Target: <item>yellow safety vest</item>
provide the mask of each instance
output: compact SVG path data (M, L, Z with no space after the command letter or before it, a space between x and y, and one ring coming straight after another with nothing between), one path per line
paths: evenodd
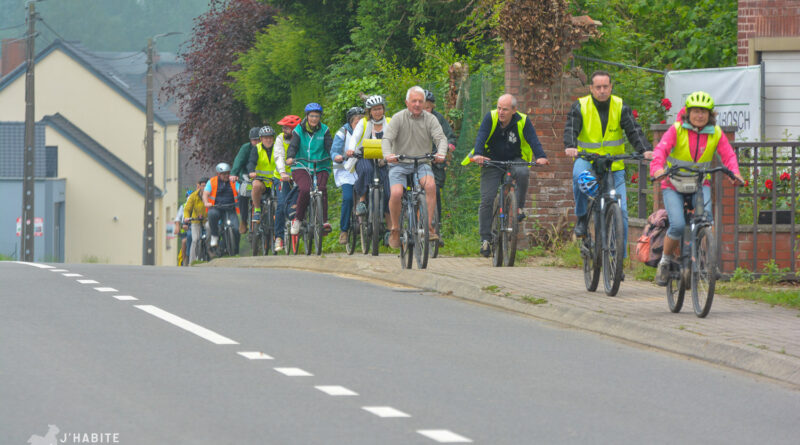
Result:
M578 98L582 117L582 127L578 139L578 150L603 155L617 155L624 154L624 135L620 124L623 102L621 98L612 95L611 100L605 134L603 134L601 120L591 95ZM620 160L612 163L612 171L624 170L624 161Z
M274 145L271 155L268 155L267 150L263 147L263 143L259 142L257 146L258 156L258 160L255 167L256 179L261 178L274 178L277 171L277 167L275 161L275 154ZM264 181L264 186L271 187L271 181Z
M713 157L716 152L717 145L722 136L722 131L719 125L715 125L713 133L707 138L705 150L697 161L692 158L689 139L689 130L680 123L676 121L673 125L676 131L676 143L667 159L667 167L675 166L684 167L706 168L710 167ZM698 147L699 151L703 147Z
M517 123L517 130L521 145L521 155L522 159L528 162L531 162L533 157L532 153L532 149L530 145L523 135L523 130L527 119L527 115L523 113L517 112L517 113L521 118ZM486 140L484 147L488 149L488 142L491 138L496 128L499 119L497 109L491 111L492 126L489 135ZM465 165L469 164L471 158L474 154L474 147L462 161L460 165Z

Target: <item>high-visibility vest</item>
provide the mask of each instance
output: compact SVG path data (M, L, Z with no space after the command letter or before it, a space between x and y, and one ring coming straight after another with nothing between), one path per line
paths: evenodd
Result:
M679 122L672 124L676 131L676 143L667 159L667 166L706 168L710 167L713 157L716 152L717 145L722 136L722 131L719 125L715 125L713 134L710 134L707 139L705 149L700 157L696 160L692 158L689 139L689 130ZM700 151L703 147L699 147L699 139L697 150Z
M521 117L517 123L517 130L521 146L521 155L522 159L528 162L531 162L533 157L532 149L528 141L524 138L523 131L527 118L526 114L519 112L516 113ZM499 118L497 109L491 111L492 126L489 135L486 140L484 147L488 149L488 142L496 129ZM461 164L465 165L469 164L471 158L474 154L474 147L467 156L462 160Z
M290 142L285 140L285 135L282 133L277 136L275 144L282 143L284 151L284 158L289 148ZM277 169L277 165L276 163L275 176L276 179L280 179L280 173ZM286 165L285 168L287 174L291 175L291 167L288 165Z
M582 118L582 127L578 137L578 150L603 155L617 155L624 154L624 137L621 125L621 117L623 102L621 98L612 95L610 105L607 125L604 134L601 119L590 94L579 99ZM612 164L612 171L624 170L624 161L620 160Z
M208 198L209 203L213 206L215 205L216 198L218 187L218 176L213 176L209 181L211 185L211 191ZM236 185L234 181L230 179L230 186L233 193L235 203L238 203L238 194ZM239 214L240 210L238 206L235 206L237 214Z
M363 122L363 129L362 134L359 140L356 144L356 149L361 148L367 132L368 117L365 116L362 120ZM389 116L385 116L385 122L383 128L384 133L386 129L386 127L391 119Z
M277 171L277 165L275 161L275 151L273 146L271 154L267 154L267 149L263 147L263 143L259 142L256 147L257 148L258 158L255 168L255 172L258 178L275 178ZM265 187L271 187L271 181L264 182Z

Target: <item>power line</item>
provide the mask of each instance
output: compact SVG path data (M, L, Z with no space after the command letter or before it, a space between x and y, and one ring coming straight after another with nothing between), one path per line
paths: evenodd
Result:
M18 28L26 26L25 22L17 25L5 27L0 28L0 31L4 31Z

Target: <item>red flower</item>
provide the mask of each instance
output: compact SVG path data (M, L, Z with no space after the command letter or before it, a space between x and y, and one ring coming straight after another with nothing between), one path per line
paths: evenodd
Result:
M773 181L771 180L766 180L764 185L768 190L772 190L773 188Z
M663 98L661 101L661 106L664 107L665 110L668 111L671 109L672 105L671 101L667 98Z
M744 187L748 187L749 185L749 180L745 180L744 185Z
M787 172L785 172L781 174L779 179L782 181L789 181L791 178L790 174Z
M638 119L639 115L637 110L634 109L632 112L633 115L635 119Z
M661 119L660 124L666 124L666 120L662 120Z
M631 182L632 184L636 184L638 183L638 179L639 177L638 172L635 172L631 177Z
M766 198L766 196L761 196L760 198L761 200L765 200Z

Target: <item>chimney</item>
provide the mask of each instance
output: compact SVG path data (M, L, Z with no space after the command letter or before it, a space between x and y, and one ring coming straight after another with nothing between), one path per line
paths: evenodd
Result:
M2 59L0 62L0 77L4 76L19 66L24 63L26 55L26 41L23 39L3 39L1 45Z

